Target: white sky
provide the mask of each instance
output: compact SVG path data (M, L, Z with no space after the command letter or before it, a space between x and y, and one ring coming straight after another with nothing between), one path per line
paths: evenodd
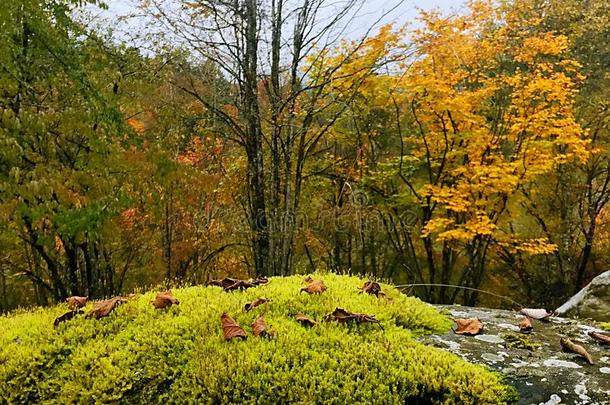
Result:
M420 9L427 10L438 8L444 13L460 12L464 10L464 4L465 0L364 0L364 4L359 14L360 17L352 21L347 33L349 37L356 38L360 36L376 21L386 13L396 7L396 9L391 12L380 21L380 25L394 21L400 25L409 22L414 23ZM124 15L134 10L134 5L138 3L138 0L104 0L109 7L108 13L103 13L105 17L109 17L116 20L116 16L120 15ZM168 1L179 1L177 0L165 0Z

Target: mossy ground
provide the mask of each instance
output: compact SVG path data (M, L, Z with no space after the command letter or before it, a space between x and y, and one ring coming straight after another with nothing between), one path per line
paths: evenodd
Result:
M267 285L247 290L227 293L218 287L191 287L172 291L181 304L165 310L155 310L150 304L156 293L149 292L116 309L109 317L97 320L80 317L53 329L53 320L66 311L65 305L22 312L0 318L0 402L17 403L294 403L467 403L487 404L506 403L513 399L514 390L502 384L500 376L480 366L470 364L453 355L415 341L414 337L426 333L439 333L448 330L452 322L430 306L414 298L406 297L388 285L382 285L388 300L357 292L364 279L328 274L316 274L329 288L323 295L300 294L303 276L272 278ZM270 340L250 337L246 340L223 341L219 315L226 310L249 334L252 321L262 314L276 336ZM298 311L318 320L336 308L375 315L382 325L345 325L329 322L310 329L300 325L292 318ZM244 304L259 297L270 298L270 302L249 312L243 310Z

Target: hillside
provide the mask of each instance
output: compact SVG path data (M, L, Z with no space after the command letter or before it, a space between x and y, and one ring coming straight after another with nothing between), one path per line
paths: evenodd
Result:
M178 306L157 310L150 304L156 293L146 293L119 307L107 317L95 320L80 316L53 328L54 319L66 311L65 305L19 313L0 318L0 402L17 403L46 402L79 403L135 402L148 403L223 402L276 403L280 402L377 403L414 403L455 403L500 403L510 396L511 390L501 385L498 376L479 366L468 364L456 356L416 342L413 338L424 333L447 331L452 322L433 308L415 298L406 297L387 285L382 285L385 298L358 292L364 280L353 277L317 273L329 289L320 295L311 295L299 291L304 285L302 276L271 278L268 284L243 291L225 292L218 286L175 289L172 294L181 302ZM293 319L298 311L318 321L337 307L376 316L380 323L355 325L323 322L312 328L306 328ZM246 331L248 339L224 341L220 319L223 312L230 314ZM250 324L263 313L267 324L274 334L272 339L252 337ZM271 301L246 313L243 305L259 297L266 297Z

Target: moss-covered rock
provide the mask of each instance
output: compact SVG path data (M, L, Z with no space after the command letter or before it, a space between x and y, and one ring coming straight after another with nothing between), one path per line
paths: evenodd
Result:
M218 287L191 287L172 291L181 304L165 310L155 310L150 303L155 293L147 293L119 307L108 317L97 320L80 317L53 328L53 320L67 310L64 305L14 314L0 318L0 402L17 403L47 402L56 403L318 403L505 403L511 401L515 391L502 384L500 376L481 366L472 365L451 354L417 342L412 338L427 333L440 333L449 329L451 321L423 302L403 295L389 286L381 285L387 295L383 298L358 293L364 279L328 274L315 274L315 278L323 278L328 290L320 295L299 294L303 277L272 278L267 285L243 291L227 293ZM226 311L251 335L250 323L262 314L275 335L273 339L250 338L224 342L219 316ZM298 311L318 320L337 307L376 316L381 324L346 325L326 321L313 328L304 328L293 317ZM270 302L245 313L243 305L259 297L267 297Z

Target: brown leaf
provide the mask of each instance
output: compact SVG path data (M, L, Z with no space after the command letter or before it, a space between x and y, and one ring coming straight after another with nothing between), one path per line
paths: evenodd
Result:
M536 309L524 308L520 310L520 313L530 318L543 321L548 321L550 316L553 315L545 310L547 309Z
M589 354L584 347L571 341L570 339L566 338L561 338L560 343L564 351L578 354L585 358L590 365L594 364L592 358Z
M247 312L269 301L265 298L259 298L249 303L246 303L244 307L245 311Z
M248 338L245 332L227 313L222 313L221 318L224 340L228 341L234 338L239 338L244 339Z
M80 310L74 310L66 313L62 315L55 319L54 323L54 327L57 327L60 323L68 321L72 319L77 315L82 314L84 314L84 311Z
M252 332L255 337L270 337L270 333L268 332L266 324L264 320L263 316L261 316L255 320L252 325Z
M533 329L531 322L527 316L525 316L519 323L518 327L519 325L520 332L525 333L529 333L534 330Z
M385 296L385 293L381 291L381 289L380 285L376 282L370 280L365 282L363 287L361 288L361 292L365 292L369 294L375 295L377 297L381 296Z
M479 334L483 329L483 323L478 319L473 318L471 319L455 319L456 327L453 332L460 335L465 335L474 336Z
M268 283L269 281L267 277L258 277L250 282L253 284L256 285L263 285Z
M92 317L96 319L108 316L119 304L126 303L129 299L125 297L115 297L108 300L96 302L93 307L91 311L86 315L86 319Z
M336 321L342 323L352 321L359 323L377 323L379 322L374 315L370 315L359 313L352 313L344 309L337 307L332 313L324 317L324 321Z
M269 280L265 277L260 277L253 280L243 280L231 278L226 278L219 280L213 280L208 283L208 285L213 285L222 287L226 292L238 289L245 289L255 287L261 285L267 284Z
M324 292L327 288L323 282L322 280L312 280L308 285L300 290L302 292L304 291L310 294L320 294Z
M229 278L225 278L217 280L213 280L208 283L208 285L212 285L222 287L223 289L228 287L234 284L238 281L237 279Z
M151 301L152 305L157 309L163 309L175 304L175 305L179 305L179 301L173 296L170 290L166 291L158 294L157 295L154 301Z
M308 317L301 313L297 313L295 316L295 319L304 326L313 327L313 326L317 325L317 322Z
M610 336L600 333L592 331L587 334L591 337L606 345L610 345Z
M66 303L67 301L68 308L72 310L84 307L87 303L88 297L75 296L71 296L71 297L66 298Z

